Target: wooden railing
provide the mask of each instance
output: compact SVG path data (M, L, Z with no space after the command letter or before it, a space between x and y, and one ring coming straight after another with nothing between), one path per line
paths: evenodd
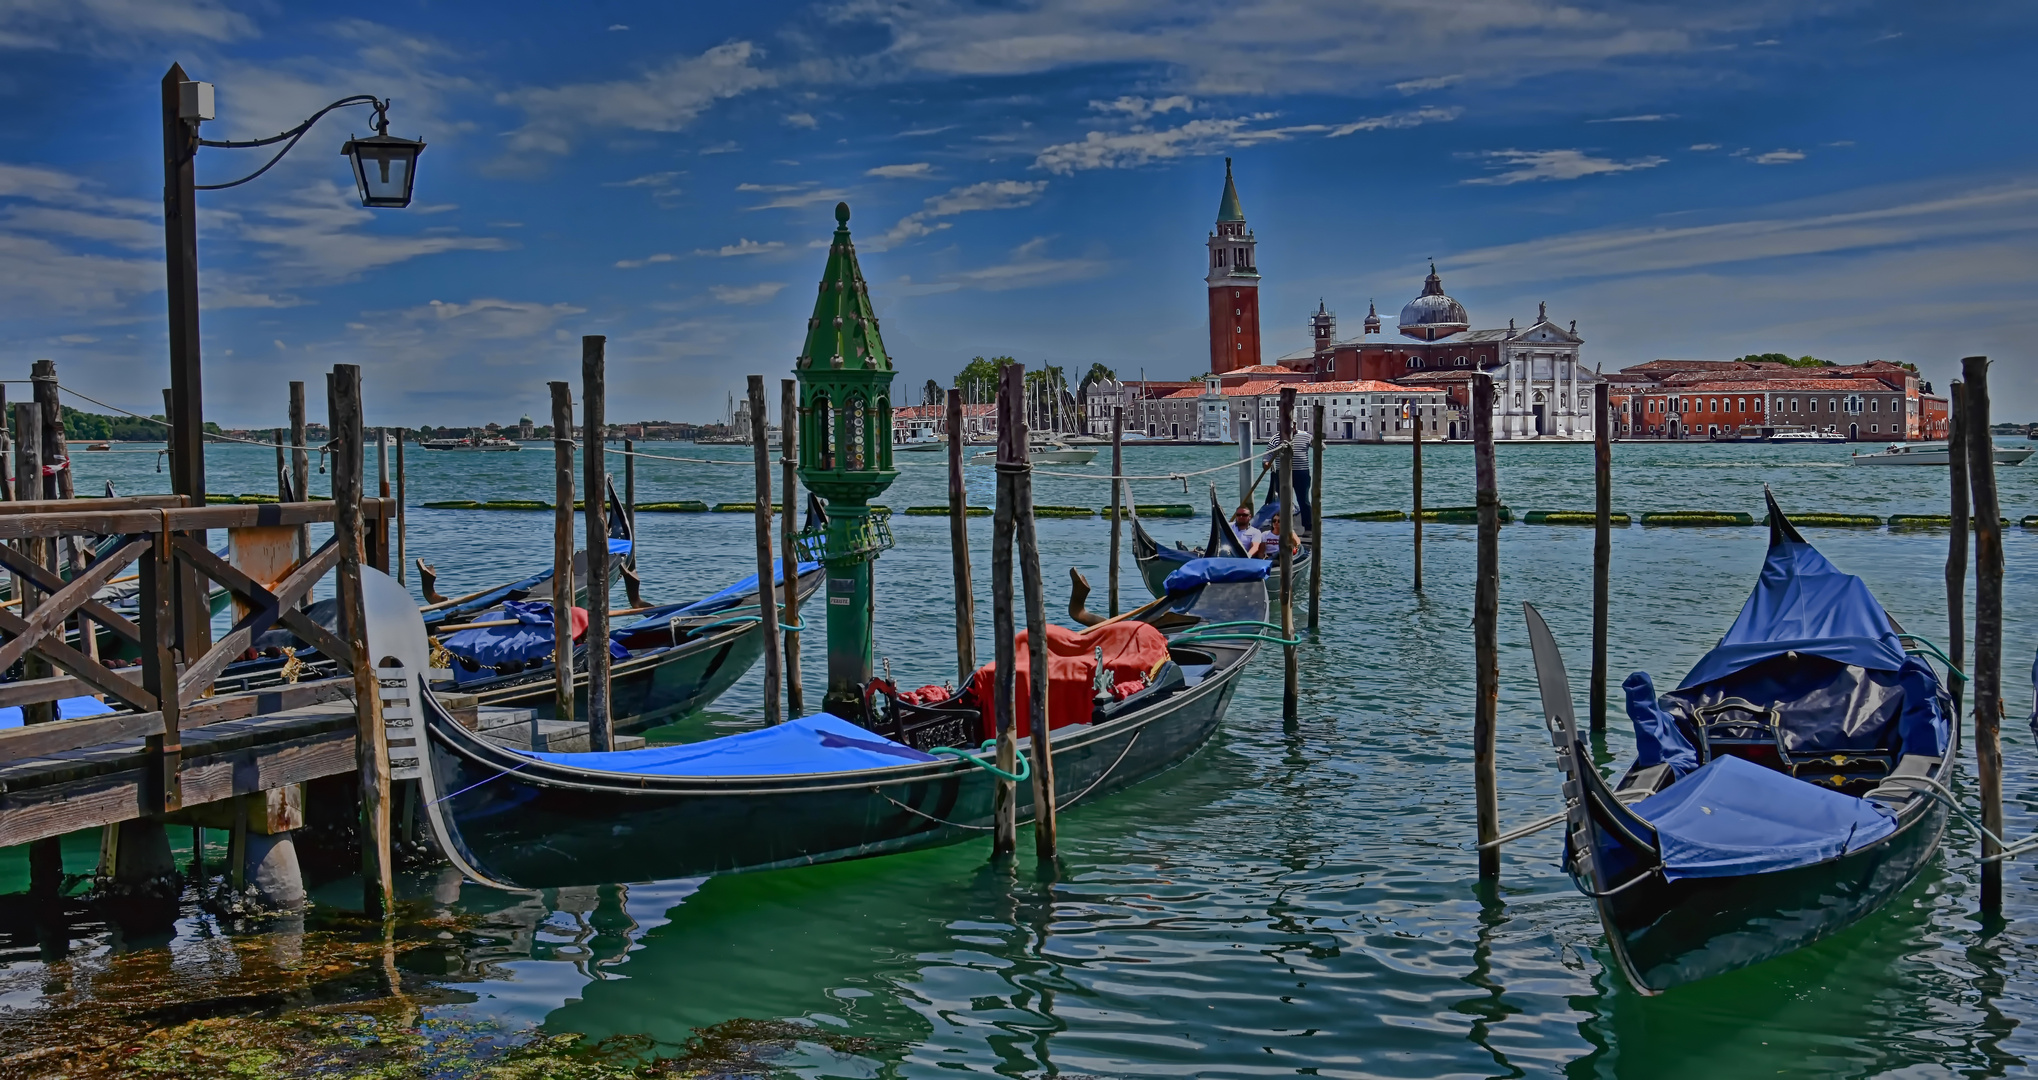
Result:
M34 721L37 707L82 693L98 693L121 711L93 717L35 722L0 732L0 764L146 737L153 787L144 798L146 812L166 814L183 806L178 777L182 730L353 694L355 648L311 619L301 608L316 584L340 567L344 527L316 551L302 553L299 526L338 522L340 507L329 501L193 508L179 495L128 498L0 503L0 569L13 574L20 611L0 610L0 672L35 657L59 673L0 684L0 706L22 706ZM345 677L267 688L264 693L214 696L214 683L266 630L281 626L314 648ZM395 514L394 499L362 499L359 532L364 564L388 569L388 523ZM56 542L115 536L119 541L65 579L53 568ZM137 610L133 619L94 598L109 582L138 563ZM232 597L237 615L218 641L211 640L210 593L214 584ZM110 667L97 650L102 628L110 638L139 648L136 667ZM209 530L226 531L230 558L220 558L204 542ZM360 611L358 598L342 610Z

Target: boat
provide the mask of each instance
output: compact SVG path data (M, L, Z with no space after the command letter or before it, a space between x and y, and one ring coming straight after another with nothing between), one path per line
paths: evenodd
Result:
M1165 581L1174 570L1195 559L1205 557L1246 558L1246 548L1226 518L1214 484L1210 488L1211 522L1208 540L1202 548L1188 548L1179 541L1171 548L1163 546L1147 532L1137 512L1129 482L1121 481L1124 486L1122 503L1131 524L1133 554L1142 579L1151 594L1157 597L1166 594ZM1298 530L1306 537L1312 532L1307 492L1306 469L1298 464L1296 469L1298 501ZM1313 554L1313 547L1305 542L1291 562L1299 593ZM1277 498L1269 498L1254 518L1256 526L1264 519L1269 526L1278 510ZM1267 583L1271 594L1279 590L1278 568L1269 559L1270 567Z
M1100 452L1093 449L1073 447L1058 441L1033 444L1029 449L1029 462L1033 464L1090 464ZM993 449L979 452L970 459L972 464L994 464L997 458L997 451Z
M1914 443L1891 443L1883 450L1868 454L1856 453L1849 456L1852 465L1914 465L1945 466L1949 464L1951 446L1947 441ZM1994 451L1995 464L2001 466L2017 466L2037 453L2038 449L1995 446Z
M112 449L111 444L107 442L95 442L88 445L84 448L87 452L106 452Z
M1757 963L1831 935L1873 912L1914 879L1939 846L1949 813L1940 793L1958 752L1953 703L1926 660L1906 653L1906 636L1858 578L1839 571L1800 536L1769 496L1770 544L1758 583L1734 625L1676 689L1658 698L1646 673L1631 675L1624 685L1639 754L1617 786L1608 787L1578 731L1565 671L1555 640L1533 604L1524 606L1547 725L1565 774L1566 868L1579 890L1593 900L1614 956L1626 980L1645 996Z
M996 780L972 750L989 732L987 668L954 691L906 692L873 681L863 722L823 713L704 742L619 752L570 754L515 751L467 731L426 692L420 757L424 802L441 847L464 875L481 883L516 890L681 878L861 858L979 839L992 822ZM1185 570L1171 594L1108 625L1076 633L1055 626L1057 661L1056 702L1070 689L1092 709L1075 722L1056 723L1052 750L1058 811L1063 812L1152 777L1189 757L1217 731L1241 673L1258 648L1257 635L1230 632L1211 624L1266 623L1264 565L1251 562L1246 580L1235 580L1237 561L1210 560ZM1147 643L1105 657L1113 688L1092 693L1091 643ZM1019 819L1031 816L1032 785L1015 785ZM1168 637L1159 627L1187 623L1190 630ZM1127 679L1120 660L1139 667Z
M1768 436L1766 441L1773 443L1846 443L1848 439L1836 431L1795 430L1797 431L1780 431Z
M498 435L489 436L477 435L466 438L420 439L419 444L425 450L448 451L515 452L523 450L521 444L506 437Z

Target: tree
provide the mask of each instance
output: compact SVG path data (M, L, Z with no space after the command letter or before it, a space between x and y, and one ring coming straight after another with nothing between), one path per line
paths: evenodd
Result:
M987 359L979 356L972 359L957 375L956 385L965 389L973 401L988 402L994 397L998 380L998 373L1005 367L1018 362L1011 356L998 356Z
M1793 358L1784 353L1771 352L1762 354L1752 354L1735 358L1741 362L1755 363L1760 362L1780 364L1796 368L1830 367L1833 363L1809 355Z
M944 397L943 389L936 380L929 378L923 386L923 405L934 406L942 404Z
M1078 398L1086 398L1088 389L1092 384L1102 381L1116 381L1115 370L1099 362L1093 362L1088 372L1084 375L1078 388Z

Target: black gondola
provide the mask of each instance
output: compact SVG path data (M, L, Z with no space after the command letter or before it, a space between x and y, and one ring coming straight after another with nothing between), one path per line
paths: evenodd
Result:
M981 834L992 821L993 775L955 754L929 756L928 743L950 741L961 727L969 746L983 733L984 712L970 704L968 683L950 699L926 706L897 701L888 717L871 723L896 739L825 714L707 742L609 754L536 754L513 751L479 738L430 701L425 711L424 798L444 851L473 879L513 889L665 879L849 859L947 844ZM1184 760L1216 731L1256 642L1212 631L1219 641L1184 635L1169 640L1151 681L1120 700L1101 698L1088 722L1057 726L1054 742L1056 788L1062 808L1138 783ZM1173 614L1210 622L1265 621L1268 601L1259 580L1197 585L1130 615L1149 622ZM757 763L756 748L795 745L805 761L824 747L853 768ZM1016 786L1022 820L1031 810L1031 786ZM660 762L688 761L677 773Z
M1831 935L1874 911L1914 878L1940 843L1949 811L1923 781L1943 782L1958 740L1948 722L1952 702L1925 661L1905 654L1898 627L1857 578L1839 572L1803 539L1770 498L1770 548L1758 584L1732 629L1675 690L1658 698L1644 673L1631 676L1625 686L1639 750L1638 759L1615 789L1605 784L1578 734L1567 680L1555 640L1533 606L1524 604L1545 714L1566 780L1567 868L1580 890L1593 899L1620 970L1645 995L1757 963Z
M1178 543L1172 548L1163 546L1146 531L1134 507L1129 481L1124 487L1123 505L1131 524L1133 554L1141 576L1151 595L1157 598L1167 595L1165 583L1170 574L1193 560L1206 557L1225 558L1246 558L1246 548L1226 517L1213 483L1210 488L1211 522L1208 538L1204 547L1193 549ZM1298 581L1306 573L1314 548L1306 542L1296 553L1292 565ZM1313 535L1306 508L1297 523L1304 536ZM1268 589L1279 590L1278 573L1269 573ZM1271 499L1260 511L1263 516L1269 507L1278 507Z

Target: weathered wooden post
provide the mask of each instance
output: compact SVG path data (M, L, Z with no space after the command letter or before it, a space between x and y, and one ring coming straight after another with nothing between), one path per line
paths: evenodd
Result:
M43 442L41 429L42 413L33 400L15 404L14 471L20 486L17 493L23 501L40 499L41 453ZM49 838L29 844L30 892L41 903L55 903L61 898L63 877L61 839ZM26 575L13 574L13 596L19 600L18 613L25 617L39 603L39 594ZM22 705L24 724L46 723L57 719L53 703L44 702ZM47 678L54 674L53 666L33 651L23 659L24 679ZM43 539L25 539L15 544L23 556L39 564L45 563Z
M15 490L15 477L12 441L8 428L12 414L7 407L4 383L0 383L0 501L14 501L17 497Z
M1308 628L1313 635L1318 629L1321 598L1321 578L1323 561L1322 532L1323 510L1322 503L1323 467L1325 432L1325 406L1319 399L1313 406L1312 422L1311 475L1311 518L1310 522L1312 555L1310 563Z
M1253 420L1249 417L1242 416L1233 418L1239 450L1239 489L1238 504L1249 506L1253 504L1253 489L1257 481L1254 468L1253 435ZM1243 411L1249 398L1239 398L1239 408Z
M304 381L291 381L289 385L289 397L288 410L292 450L290 479L293 493L298 501L309 502L310 464L307 446L306 394ZM309 525L300 525L298 531L296 559L300 562L310 556Z
M361 509L364 466L360 368L355 365L335 365L330 383L333 392L329 401L335 531L340 553L336 591L340 600L342 637L353 645L351 659L357 714L356 761L361 799L360 828L365 912L372 918L385 919L393 915L393 876L391 846L390 777L376 661L367 648L362 592L364 530Z
M275 444L275 461L277 489L280 502L296 501L291 497L289 471L286 457L285 428L280 427L273 429Z
M1411 475L1413 508L1412 517L1413 587L1419 593L1423 587L1423 568L1422 545L1423 539L1422 436L1419 406L1411 406L1417 418L1411 444Z
M946 392L949 523L950 527L952 572L955 594L957 665L957 685L961 686L976 670L973 581L968 541L967 494L963 468L967 445L964 435L965 415L961 389L951 388Z
M1122 541L1123 495L1124 490L1122 448L1124 414L1123 405L1113 405L1110 537L1108 580L1109 616L1116 617L1120 612L1119 589Z
M1948 646L1952 668L1963 670L1966 637L1965 614L1965 596L1970 524L1969 502L1970 496L1966 422L1967 411L1965 383L1955 380L1949 386L1950 423L1949 441L1950 501L1951 532L1945 575L1949 629ZM1962 706L1965 688L1960 676L1949 674L1948 687L1955 704L1953 722L1957 732L1964 722Z
M378 498L390 498L392 494L391 480L390 476L387 431L385 427L378 426L374 430L373 436L376 448L376 460L378 480Z
M395 431L395 498L396 534L395 578L400 586L406 582L407 570L405 563L407 534L406 506L407 502L405 455L406 428L398 427Z
M781 564L784 581L783 612L781 618L787 710L786 719L799 719L805 714L800 662L800 630L801 624L796 513L798 428L799 422L796 380L781 379L781 438L782 510L780 520Z
M590 749L601 753L613 749L613 722L610 698L609 608L610 595L605 444L605 335L583 335L582 455L586 554L588 626L584 636L587 656L587 705ZM772 639L767 627L764 637Z
M1013 480L1017 464L1025 461L1023 365L1013 363L999 372L997 464L992 554L993 569L994 711L997 767L1010 774L1017 764L1015 715L1016 654L1013 618L1013 545L1016 511L1016 495ZM1014 782L1000 778L995 786L993 858L1012 854L1016 847L1016 791Z
M1288 643L1284 645L1283 715L1285 720L1294 721L1299 713L1299 659L1295 642L1293 557L1297 541L1294 515L1293 446L1295 435L1294 412L1296 393L1294 386L1283 386L1280 392L1280 448L1279 509L1277 518L1280 584L1280 616L1282 637Z
M570 616L575 594L573 566L573 506L574 498L572 416L572 405L569 384L562 381L549 382L555 457L555 506L552 600L555 641L554 651L555 673L554 720L572 722L574 712L573 647Z
M1962 360L1965 389L1965 428L1972 499L1976 585L1973 678L1974 733L1982 826L1998 838L2003 833L2001 720L2002 714L2002 586L2004 570L1988 384L1988 358L1973 355ZM1986 917L1998 917L2002 907L2002 862L1992 860L1981 865L1981 910ZM1981 850L1985 860L2000 850L1985 833Z
M768 426L763 375L747 376L747 398L750 411L755 480L754 516L760 628L763 651L763 694L766 725L777 725L782 719L779 697L781 688L781 660L772 545L772 482L768 443Z
M1012 473L1014 522L1025 602L1029 652L1029 723L1037 857L1042 860L1053 860L1057 847L1057 825L1049 684L1049 670L1044 597L1033 505L1030 462L1023 451ZM1030 441L1030 432L1022 431L1016 441L1023 449Z
M1497 879L1500 867L1500 848L1488 844L1499 836L1496 749L1498 677L1497 641L1499 504L1493 450L1492 418L1494 407L1492 376L1478 372L1473 379L1472 411L1478 527L1474 622L1476 694L1473 736L1477 831L1480 847L1479 874L1482 879Z
M370 559L375 568L386 574L390 571L389 563L390 553L389 535L391 522L388 515L378 512L372 528L367 531ZM387 429L379 426L373 429L372 436L376 449L376 461L378 481L376 498L385 500L391 498L392 492L387 445Z
M1608 663L1608 624L1610 599L1611 459L1610 431L1612 424L1609 385L1602 380L1594 386L1595 510L1595 535L1593 561L1593 636L1589 698L1589 731L1602 733L1606 727Z

